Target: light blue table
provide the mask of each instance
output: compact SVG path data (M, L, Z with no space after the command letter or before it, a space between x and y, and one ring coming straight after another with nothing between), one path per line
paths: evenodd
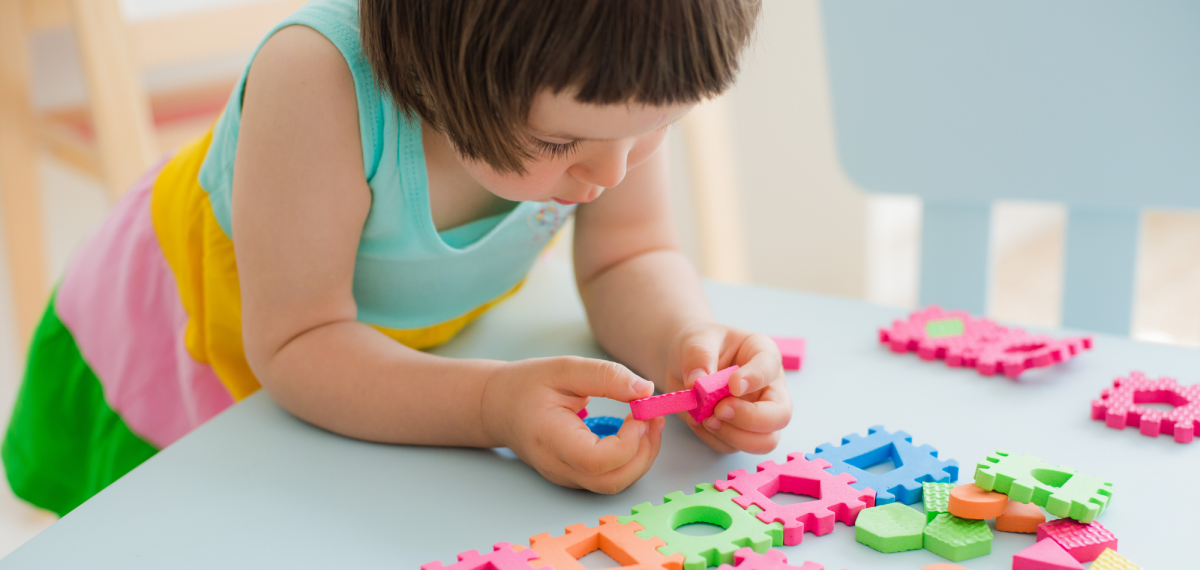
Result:
M1189 483L1200 469L1200 443L1180 446L1165 436L1150 440L1131 429L1117 433L1088 418L1089 402L1116 376L1137 368L1154 375L1176 375L1182 383L1200 382L1200 351L1145 344L1112 337L1097 337L1095 350L1064 366L1029 374L1019 383L890 353L876 342L875 330L903 312L847 300L758 288L709 285L708 290L719 319L769 334L807 336L809 353L802 372L788 375L796 413L777 450L768 456L721 455L708 449L677 421L669 422L661 455L646 477L618 496L603 496L556 487L506 452L379 445L345 439L293 419L262 392L249 398L163 452L0 561L0 568L321 568L413 568L437 558L448 563L463 549L487 549L497 541L521 542L542 531L560 535L565 526L627 511L642 501L661 503L663 494L725 477L726 472L815 447L876 424L910 432L916 444L929 443L960 463L968 480L974 464L999 447L1031 454L1115 481L1115 499L1100 520L1120 538L1121 552L1147 569L1168 570L1195 567L1194 545L1181 543L1200 509L1200 496ZM548 264L538 267L526 288L437 352L446 355L510 359L567 354L598 356L565 266ZM832 570L914 569L944 560L926 550L883 555L855 542L853 529L839 525L823 538L808 534L801 545L783 548L794 563L810 559ZM963 563L974 570L1011 568L1011 555L1034 541L1027 535L996 533L992 555ZM597 401L592 413L619 412L621 405Z

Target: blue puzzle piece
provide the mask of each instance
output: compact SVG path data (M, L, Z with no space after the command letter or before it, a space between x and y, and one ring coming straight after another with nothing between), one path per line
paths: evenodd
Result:
M585 424L593 433L601 438L616 434L624 423L621 418L606 416L593 416L588 417L583 420Z
M865 438L854 433L842 438L842 445L836 447L828 443L817 446L816 452L804 455L807 460L824 459L832 465L825 470L833 474L849 473L858 480L851 486L857 489L869 488L876 491L876 506L898 501L909 506L922 500L922 482L949 483L958 479L958 464L954 459L938 460L936 449L928 445L917 447L912 444L912 437L901 430L891 434L881 426L869 427L869 435ZM895 464L894 470L881 474L870 473L864 469L890 460Z

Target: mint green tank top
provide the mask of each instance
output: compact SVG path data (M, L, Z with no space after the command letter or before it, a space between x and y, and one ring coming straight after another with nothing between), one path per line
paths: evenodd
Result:
M420 122L407 119L387 93L378 86L361 48L357 0L312 0L275 27L267 37L286 26L303 25L318 31L337 47L350 67L355 85L364 162L363 171L372 195L372 203L359 244L354 274L353 292L361 322L397 329L427 328L454 319L498 298L518 285L575 207L552 203L522 202L509 212L438 233L432 220ZM216 220L227 236L232 237L231 210L232 183L247 66L214 129L212 142L201 169L198 181L208 194Z

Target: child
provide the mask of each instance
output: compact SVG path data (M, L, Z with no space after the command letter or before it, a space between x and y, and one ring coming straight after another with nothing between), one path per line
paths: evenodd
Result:
M17 496L63 515L150 456L261 386L285 409L310 423L352 438L417 445L508 447L555 484L615 494L645 474L657 455L664 420L627 421L616 436L597 440L575 416L592 395L625 401L688 387L699 377L737 363L731 393L703 426L681 417L701 439L720 452L767 453L792 414L778 351L768 338L714 322L695 272L679 251L670 219L666 153L661 148L668 126L702 99L719 94L730 85L760 9L743 0L363 0L314 0L279 25L262 45L211 132L146 173L72 260L35 336L23 385L2 450L8 477ZM510 362L446 359L419 351L446 341L474 318L516 290L540 252L571 213L576 214L574 259L577 283L596 339L620 364L571 356Z

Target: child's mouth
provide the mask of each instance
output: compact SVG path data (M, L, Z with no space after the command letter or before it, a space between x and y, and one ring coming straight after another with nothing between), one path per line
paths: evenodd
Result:
M556 198L552 198L554 201L562 205L572 205L577 203L575 202L560 199L555 197Z

